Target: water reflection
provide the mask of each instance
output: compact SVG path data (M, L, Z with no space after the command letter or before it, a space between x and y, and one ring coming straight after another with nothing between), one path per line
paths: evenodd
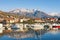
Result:
M58 33L59 33L58 29L57 31L50 31L49 33L53 34L54 35Z
M56 30L58 31L52 30L53 31L49 30L51 31L43 30L38 30L37 33L40 33L38 35L34 32L36 31L31 31L33 30L26 32L13 32L6 34L4 34L4 35L0 37L0 39L3 39L5 38L9 40L9 39L14 40L18 40L16 39L22 40L20 39L25 40L60 40L60 31ZM36 37L39 36L39 39L34 38ZM1 38L1 37L2 37L3 38Z
M28 31L28 32L12 32L5 35L8 35L9 37L13 37L13 38L27 38L27 37L33 37L38 35L40 35L40 34L43 35L46 31L43 30L35 32L35 31L32 32L32 31ZM44 32L41 32L41 31L44 31ZM41 33L40 32L41 32ZM36 34L37 33L37 34Z
M10 37L15 38L25 38L34 36L34 34L32 33L28 33L30 34L26 33L22 33L16 32L18 33L14 32L11 32L13 33L6 34Z
M4 35L9 37L10 38L20 39L23 38L23 39L26 38L33 38L37 37L41 35L43 35L48 31L44 30L40 30L36 31L31 30L30 32L30 30L26 32L12 32L3 34L3 36L1 35L2 38ZM38 34L36 34L37 31Z

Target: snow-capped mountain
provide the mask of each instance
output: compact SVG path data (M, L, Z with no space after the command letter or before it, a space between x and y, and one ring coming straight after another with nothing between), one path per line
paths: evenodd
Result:
M34 10L24 9L14 9L16 10L12 10L9 12L14 13L25 12L31 13L35 10L33 9Z
M17 9L9 11L9 13L12 13L20 15L24 15L24 16L29 13L33 13L34 11L35 10L23 9Z
M20 15L22 15L33 18L44 18L51 17L51 16L42 11L38 10L30 9L17 9L9 11L9 13L14 13Z
M40 18L44 18L51 17L51 16L42 11L38 10L37 9L34 13L34 16Z
M54 12L47 14L50 15L56 18L60 17L60 13L57 13Z

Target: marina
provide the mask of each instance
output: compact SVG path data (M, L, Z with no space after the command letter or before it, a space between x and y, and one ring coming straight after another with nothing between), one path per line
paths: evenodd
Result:
M4 40L4 38L7 38L5 40L46 40L44 39L49 40L53 39L54 40L57 40L53 38L55 37L53 37L51 38L51 36L56 35L57 35L59 34L60 36L59 32L60 34L60 24L58 23L37 23L31 24L25 23L27 24L23 23L14 23L4 24L0 23L0 36L1 36L0 40ZM58 40L60 39L59 37ZM49 38L51 39L49 39L47 38ZM46 36L46 37L45 38L45 36ZM49 36L50 37L48 37L48 36ZM59 36L57 36L57 37L58 37Z
M48 30L49 30L58 29L56 30L60 29L60 24L54 23L53 24L49 23L40 23L28 24L19 23L7 24L3 25L5 24L0 23L0 33L3 33L4 30L8 30L12 32L12 31L23 32L30 30L28 29L37 30L45 30L43 29Z

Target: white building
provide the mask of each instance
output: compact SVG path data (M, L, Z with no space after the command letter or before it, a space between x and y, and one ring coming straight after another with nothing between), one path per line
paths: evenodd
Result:
M31 19L29 18L24 18L20 19L20 22L27 21Z
M3 33L4 27L2 26L4 25L0 23L0 33Z
M20 19L20 22L23 22L23 19Z

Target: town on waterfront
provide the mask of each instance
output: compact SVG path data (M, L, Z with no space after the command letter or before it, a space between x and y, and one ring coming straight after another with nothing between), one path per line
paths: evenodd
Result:
M40 40L39 37L37 36L41 35L40 36L47 32L52 31L50 32L55 31L56 31L60 30L60 18L51 17L43 18L33 18L22 16L18 16L16 13L15 15L7 14L5 11L5 13L1 11L0 14L0 33L1 37L3 35L8 35L9 37L18 38L16 39L20 38L34 37L34 35L37 39L38 38L37 40L39 39L39 40ZM4 16L4 14L5 14L5 15ZM19 39L19 40L20 40L21 39ZM34 40L35 40L35 39L34 38Z
M51 30L55 29L59 30L60 28L60 18L51 17L43 18L31 18L23 16L18 16L17 14L13 15L5 13L1 11L0 14L0 33L7 32L17 31L22 32L28 31L29 29L36 30L44 30L42 29ZM39 12L39 11L38 10L38 12ZM4 16L4 14L5 14L5 15Z

